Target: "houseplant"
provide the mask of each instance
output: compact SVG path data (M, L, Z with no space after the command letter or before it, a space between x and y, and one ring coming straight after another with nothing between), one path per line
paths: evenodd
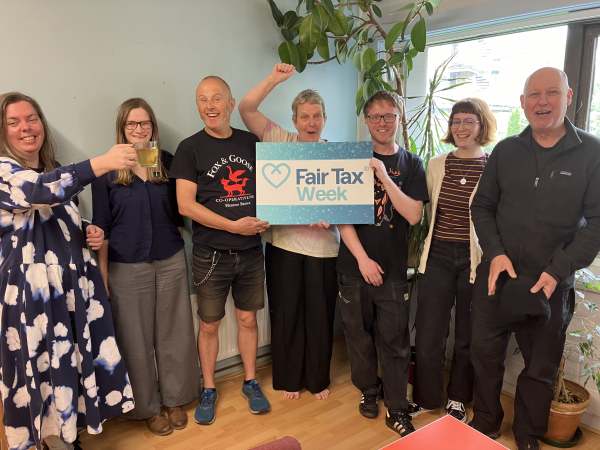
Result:
M590 297L594 296L594 288L600 279L588 269L583 269L576 272L576 304L574 314L567 335L567 339L563 356L557 375L555 386L555 395L551 406L548 430L543 440L546 443L560 447L570 447L576 444L580 435L578 428L582 416L590 401L590 394L585 388L591 381L600 393L600 360L597 353L600 342L600 326L597 321L600 313L600 308ZM579 364L584 382L584 386L565 379L565 368L567 361L575 361Z
M281 32L283 40L277 49L282 62L293 64L300 73L310 64L321 64L333 61L342 64L349 60L353 62L360 74L360 82L355 96L357 116L368 98L378 90L393 91L405 98L405 83L413 67L413 59L426 47L426 17L432 14L441 0L418 0L406 3L400 10L406 13L405 18L387 27L383 26L382 11L379 5L382 0L337 0L334 5L334 0L298 0L296 9L282 12L273 0L268 0L272 15ZM406 112L402 111L401 120L404 146L409 149L409 142ZM384 48L377 48L381 41Z

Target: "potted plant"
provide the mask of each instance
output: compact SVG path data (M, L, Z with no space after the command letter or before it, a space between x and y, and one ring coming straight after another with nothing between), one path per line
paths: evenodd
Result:
M574 314L569 329L562 360L558 371L554 390L555 394L551 406L547 433L542 440L548 444L564 448L576 445L581 433L578 427L582 416L590 401L590 394L585 387L591 380L595 385L596 389L600 392L600 360L597 353L600 342L600 327L598 323L599 307L591 298L594 294L594 290L598 285L599 278L588 269L583 269L576 272L576 304ZM567 361L572 361L575 355L581 368L581 374L584 379L583 386L575 382L565 379L565 366Z
M418 0L407 3L398 10L407 13L403 20L384 27L382 19L383 13L380 7L382 0L336 0L335 5L333 0L298 0L296 9L282 12L273 0L267 0L274 20L280 30L283 40L277 50L282 62L293 64L298 72L302 72L309 64L321 64L333 61L341 64L351 60L361 75L356 97L356 114L359 115L366 100L377 91L386 90L395 92L404 98L406 81L413 67L413 59L426 48L426 17L430 16L439 5L440 0ZM410 147L406 114L403 110L401 118L404 147ZM384 47L378 48L380 41Z

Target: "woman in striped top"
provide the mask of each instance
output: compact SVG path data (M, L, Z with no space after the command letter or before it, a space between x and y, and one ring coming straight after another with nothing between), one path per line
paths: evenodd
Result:
M469 351L470 341L470 309L475 270L481 258L481 253L470 217L469 206L488 157L481 148L492 141L496 128L496 121L487 104L480 99L466 98L453 105L449 120L449 128L444 141L457 147L454 151L434 158L428 163L427 182L431 201L428 213L430 224L419 267L418 297L416 347L417 352L415 398L420 407L427 409L437 409L443 405L443 365L452 307L455 308L454 352L447 392L448 400L446 407L447 413L462 421L468 420L464 405L471 401L473 377Z

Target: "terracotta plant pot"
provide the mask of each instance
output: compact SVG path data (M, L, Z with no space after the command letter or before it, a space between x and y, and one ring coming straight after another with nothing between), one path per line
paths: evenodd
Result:
M553 441L564 442L570 441L574 436L581 420L581 417L585 411L590 401L590 393L582 386L569 380L565 380L566 388L579 398L584 400L579 403L572 403L572 404L553 401L551 405L547 432L545 438Z

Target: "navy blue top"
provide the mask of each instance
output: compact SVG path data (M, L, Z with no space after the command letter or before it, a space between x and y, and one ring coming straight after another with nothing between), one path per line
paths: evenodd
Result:
M135 175L130 185L115 184L116 172L110 172L95 180L92 185L93 205L93 223L102 228L109 243L108 261L126 263L146 262L165 259L173 255L183 248L183 241L177 226L183 226L183 220L178 211L176 199L175 178L163 183L145 182ZM168 171L173 157L170 153L161 149L161 161Z

